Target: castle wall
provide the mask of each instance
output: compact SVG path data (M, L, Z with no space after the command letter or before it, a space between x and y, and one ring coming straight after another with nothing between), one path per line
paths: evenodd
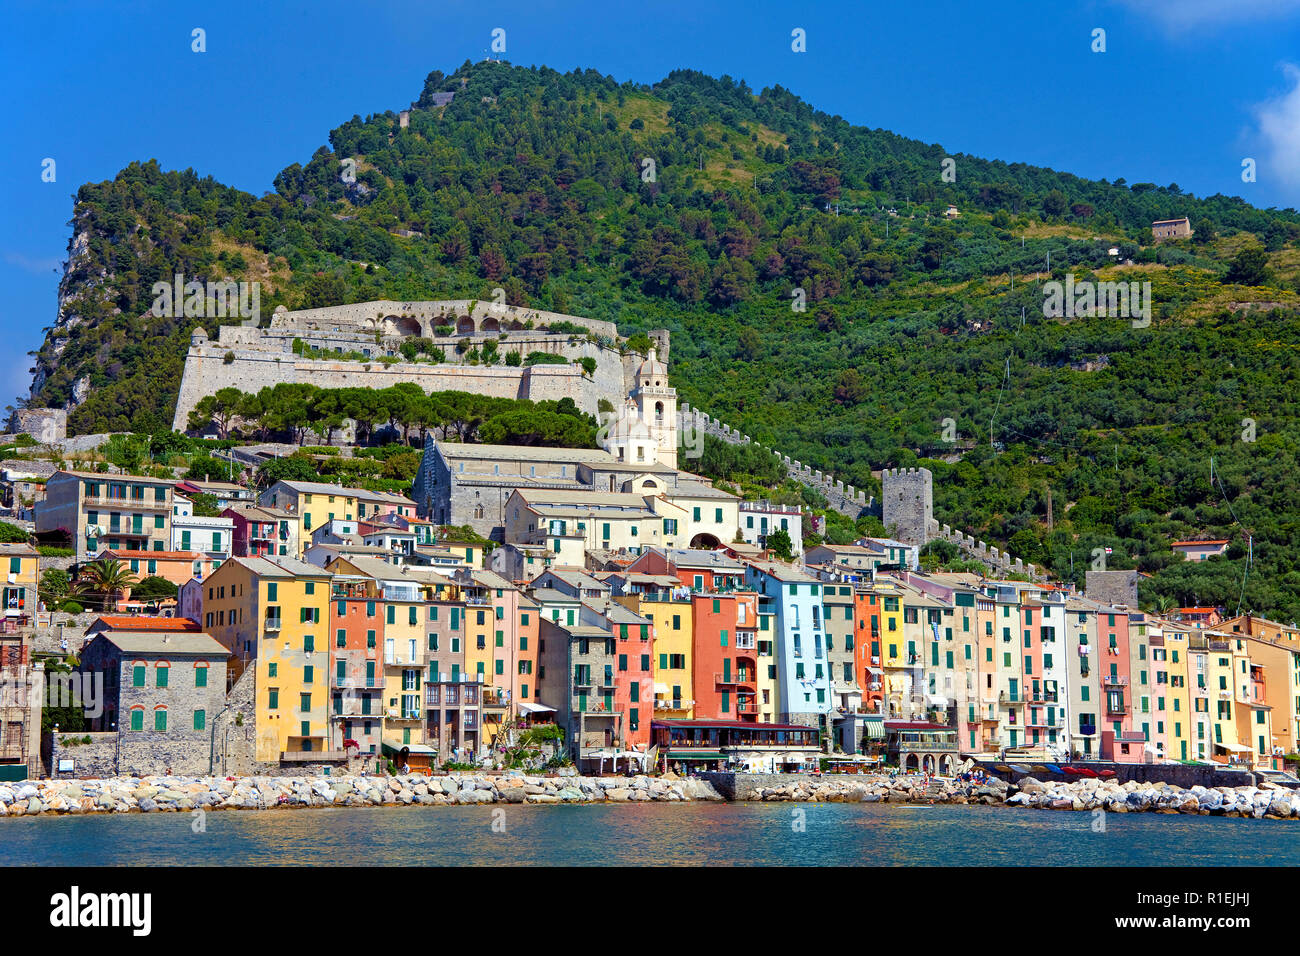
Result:
M617 353L586 342L575 348L597 359L596 373L590 380L577 365L540 365L528 367L483 366L397 362L392 364L304 359L286 351L272 351L226 341L192 346L187 356L172 428L187 431L189 413L201 398L227 386L251 393L282 383L309 383L322 388L362 387L380 389L404 382L416 382L424 391L457 390L496 397L551 401L570 396L582 411L595 415L602 396L618 404L624 393L623 366ZM239 334L257 330L238 329Z
M379 331L385 334L417 335L432 338L436 327L443 324L452 325L463 331L489 334L520 329L530 321L536 326L565 322L584 327L594 334L616 341L617 329L613 322L517 306L496 306L492 302L464 299L403 302L381 300L303 310L278 312L272 317L271 328L307 331L355 326L358 330Z

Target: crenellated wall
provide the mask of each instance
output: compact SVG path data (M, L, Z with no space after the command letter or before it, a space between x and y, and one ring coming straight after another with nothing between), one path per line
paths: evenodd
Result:
M790 478L816 490L826 497L831 509L854 519L875 508L875 499L840 480L835 480L831 474L812 469L795 460L772 449L766 449L778 457ZM699 410L682 403L680 407L680 430L692 428L735 445L751 444L759 448L764 447L746 435Z

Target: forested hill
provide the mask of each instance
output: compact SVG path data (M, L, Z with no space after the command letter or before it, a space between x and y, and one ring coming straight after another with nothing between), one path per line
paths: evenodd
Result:
M499 285L513 302L618 321L624 335L662 325L673 330L672 377L684 400L803 461L870 490L872 470L941 455L959 462L933 461L938 518L1080 580L1094 548L1110 546L1109 567L1140 567L1157 575L1144 591L1178 603L1217 604L1300 619L1295 425L1300 221L1294 210L1258 210L1233 197L1194 198L1173 185L1094 181L1040 168L967 156L825 115L779 87L755 94L744 83L680 70L650 88L587 73L468 63L451 75L431 73L403 129L397 111L349 119L307 163L287 166L261 198L149 162L79 191L58 317L37 357L34 404L68 405L73 431L154 430L169 423L192 319L149 317L152 284L182 272L189 280L260 279L262 312L373 299L486 298ZM1049 260L1051 276L1152 283L1153 321L1145 328L1121 318L1043 318ZM1230 557L1196 566L1175 565L1171 539L1231 537ZM1151 245L1152 220L1189 216L1193 238ZM355 183L339 175L355 159Z

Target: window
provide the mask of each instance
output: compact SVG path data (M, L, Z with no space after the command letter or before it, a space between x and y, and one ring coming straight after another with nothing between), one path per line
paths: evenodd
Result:
M145 686L146 672L146 666L143 664L135 664L133 667L133 677L132 686L140 688Z
M165 707L158 707L154 713L154 730L160 732L165 732L167 729L167 711Z
M193 720L193 729L197 731L201 731L205 729L206 725L206 714L205 710L200 709L194 711Z
M195 667L195 687L207 687L208 665L205 663L198 663Z
M144 723L144 714L142 709L138 708L134 708L131 712L130 717L130 729L133 731L142 731Z
M156 687L165 689L168 685L168 665L164 663L160 663L156 669Z

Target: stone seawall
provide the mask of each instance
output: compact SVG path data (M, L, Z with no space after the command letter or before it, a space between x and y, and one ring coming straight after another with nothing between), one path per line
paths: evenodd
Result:
M503 775L472 774L388 776L158 777L121 777L97 780L37 781L0 785L0 817L27 815L376 806L432 806L437 805L735 801L766 802L835 802L980 805L1056 810L1169 813L1300 820L1300 793L1265 782L1259 787L1182 788L1161 783L1149 785L1092 779L1057 783L1025 778L1017 786L995 778L981 783L918 776L706 774L692 778L541 776L510 772Z
M454 774L443 776L290 776L227 778L191 777L122 777L92 780L48 780L0 785L0 816L129 812L188 812L196 810L307 808L400 805L420 806L507 803L550 804L569 803L722 801L722 797L704 781L689 778L541 776L509 772L503 775Z

